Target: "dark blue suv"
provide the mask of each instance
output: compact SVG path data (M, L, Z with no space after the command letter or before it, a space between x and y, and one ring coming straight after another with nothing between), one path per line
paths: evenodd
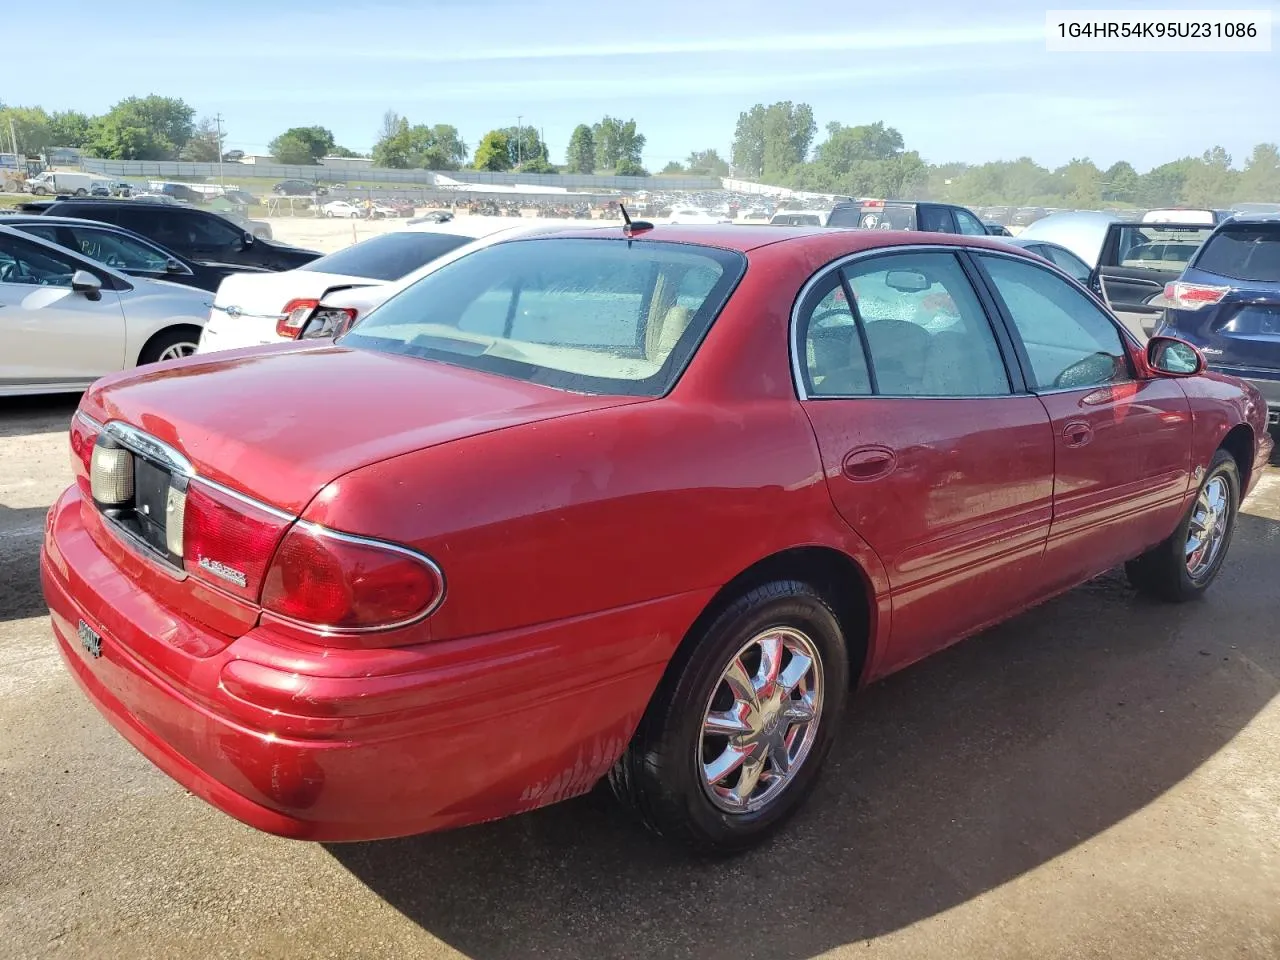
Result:
M1200 347L1212 369L1248 380L1267 400L1270 426L1280 425L1280 218L1244 215L1219 224L1191 258L1179 279L1165 286L1165 311L1155 333L1179 337Z

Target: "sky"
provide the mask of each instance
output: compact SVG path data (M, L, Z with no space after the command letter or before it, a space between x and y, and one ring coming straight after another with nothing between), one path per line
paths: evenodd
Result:
M812 105L820 132L832 120L851 125L884 120L929 162L978 162L1027 156L1052 167L1083 156L1104 167L1125 158L1140 170L1221 144L1240 164L1256 142L1280 142L1280 36L1271 53L1064 53L1045 50L1046 10L1109 7L1086 2L1042 4L1029 0L748 0L695 4L666 0L588 5L570 0L430 0L358 3L347 0L178 0L149 16L101 17L101 0L63 0L59 21L86 24L95 39L50 66L47 45L36 42L6 45L0 65L0 101L98 113L125 96L153 93L182 97L203 117L221 113L229 147L265 153L270 140L289 126L319 124L333 131L338 143L361 152L371 149L383 113L391 108L415 123L452 123L472 149L488 129L522 122L542 128L554 162L561 162L573 127L609 115L635 120L647 139L643 163L653 171L696 150L715 147L727 160L738 114L757 103L797 100ZM1243 0L1228 6L1269 10L1280 34L1280 3ZM1214 4L1131 3L1129 9L1203 9Z

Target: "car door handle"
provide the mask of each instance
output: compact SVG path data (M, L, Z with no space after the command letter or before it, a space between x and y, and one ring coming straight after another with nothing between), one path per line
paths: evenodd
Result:
M1067 447L1082 447L1091 442L1093 435L1093 429L1089 423L1082 421L1071 421L1064 426L1062 435Z
M854 481L865 481L878 479L887 475L895 469L897 461L895 452L887 447L875 446L856 448L845 456L842 466L842 471L847 478Z

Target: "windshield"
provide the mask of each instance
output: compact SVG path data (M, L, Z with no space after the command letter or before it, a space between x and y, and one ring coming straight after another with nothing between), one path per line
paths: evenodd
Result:
M657 396L669 389L746 267L743 255L704 246L636 241L554 238L506 242L474 252L428 274L378 309L341 341L346 345L427 358L581 392Z
M385 234L369 239L313 261L299 268L308 271L388 281L397 280L427 263L471 241L470 237L447 233L417 232L406 231Z
M1224 277L1249 281L1280 282L1280 224L1242 224L1226 228L1209 239L1195 263L1195 268Z

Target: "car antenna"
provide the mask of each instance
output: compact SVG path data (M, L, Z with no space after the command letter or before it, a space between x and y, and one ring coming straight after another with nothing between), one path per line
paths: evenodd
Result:
M623 204L619 201L619 206L624 222L623 232L625 237L632 237L635 233L654 229L654 225L650 222L646 221L632 221Z

